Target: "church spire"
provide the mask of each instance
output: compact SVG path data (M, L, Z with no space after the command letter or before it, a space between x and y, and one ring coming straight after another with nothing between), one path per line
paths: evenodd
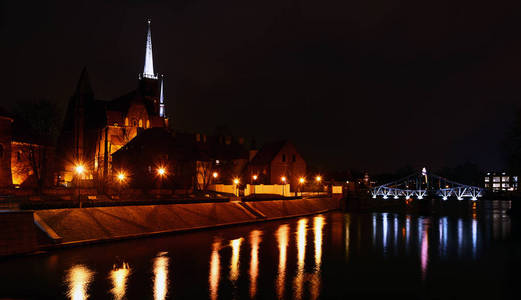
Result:
M161 75L161 79L160 94L160 105L159 116L161 117L165 117L165 108L164 99L163 82L163 75Z
M143 76L144 78L157 79L157 77L154 72L153 59L152 45L151 34L151 22L149 18L147 22L148 29L147 33L146 46L145 61L144 65Z

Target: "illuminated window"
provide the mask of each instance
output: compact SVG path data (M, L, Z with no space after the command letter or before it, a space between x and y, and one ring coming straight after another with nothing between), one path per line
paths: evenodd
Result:
M137 125L137 121L135 120L133 120L133 126L136 127Z
M148 119L146 122L146 128L150 128L150 122Z
M493 182L500 182L500 177L496 176L498 177L493 177Z
M485 180L483 181L488 182L490 181L490 178L489 177L485 177Z
M509 176L503 176L502 179L503 182L508 182L509 180Z
M498 188L502 185L499 183L493 183L493 187L496 188Z
M517 176L513 176L513 180L514 182L518 182L518 177Z
M125 126L128 126L129 124L129 120L127 116L125 119Z
M139 119L139 127L143 128L141 127L143 127L143 123L142 119Z

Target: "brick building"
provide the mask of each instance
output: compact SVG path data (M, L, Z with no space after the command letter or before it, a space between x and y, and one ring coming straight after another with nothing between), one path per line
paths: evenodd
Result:
M261 184L282 184L282 177L285 177L293 190L297 187L299 178L306 175L306 170L307 166L305 161L291 142L285 140L266 144L258 151L253 151L251 154L252 158L249 164L248 170L249 178L256 174L258 178L256 183Z
M59 184L67 186L71 184L75 176L75 166L80 165L84 166L85 172L81 177L98 183L98 187L102 189L112 176L112 154L125 145L141 132L149 128L163 128L168 127L168 119L165 113L165 101L163 91L163 78L154 72L150 21L148 21L148 29L146 39L145 60L143 73L139 75L139 80L137 88L124 95L109 101L96 99L86 69L83 70L75 91L69 101L63 128L58 144L57 153L61 159L57 174Z

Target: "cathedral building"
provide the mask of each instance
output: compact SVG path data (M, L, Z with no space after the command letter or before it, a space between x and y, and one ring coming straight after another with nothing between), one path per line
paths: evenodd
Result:
M58 184L70 187L74 179L98 184L99 189L112 179L112 154L118 150L143 131L149 128L168 128L168 119L165 113L165 100L163 90L163 76L159 76L154 70L150 21L147 21L147 28L144 69L138 80L137 88L126 94L109 101L96 99L89 80L89 76L86 69L83 70L75 91L69 101L64 122L57 149L57 156L60 160L60 165L57 172Z

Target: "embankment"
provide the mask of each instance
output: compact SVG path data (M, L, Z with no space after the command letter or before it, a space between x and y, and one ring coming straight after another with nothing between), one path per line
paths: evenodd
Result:
M71 245L77 245L123 239L149 236L166 233L192 230L239 224L243 224L318 213L338 209L340 201L336 199L326 198L282 200L246 202L229 202L131 206L57 209L34 211L33 216L33 226L37 228L47 236L47 240L39 242L35 249L22 248L19 253L33 252L38 250ZM17 240L26 238L20 235L5 237L9 242L24 244ZM0 256L14 254L12 248L10 253L6 253L0 250ZM22 225L28 227L26 218ZM5 238L1 235L0 240Z

